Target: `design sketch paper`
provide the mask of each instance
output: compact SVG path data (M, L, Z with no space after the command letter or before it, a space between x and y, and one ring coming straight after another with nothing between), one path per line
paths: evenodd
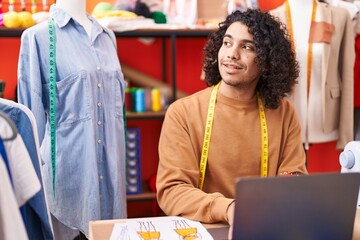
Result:
M127 230L127 227L125 221L124 223L118 223L114 224L113 230L109 240L128 240L129 238Z
M126 219L127 232L130 240L213 240L212 236L209 233L206 229L200 222L189 220L185 218L179 217L154 217L150 218Z

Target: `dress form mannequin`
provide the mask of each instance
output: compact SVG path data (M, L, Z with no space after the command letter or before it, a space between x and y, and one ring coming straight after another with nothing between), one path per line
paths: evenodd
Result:
M86 14L86 8L85 0L58 0L56 4L50 6L50 16L53 21L53 26L45 21L23 31L18 66L18 102L29 107L36 119L39 134L40 150L43 163L44 187L49 208L52 216L55 239L66 240L72 240L80 232L88 236L88 221L93 220L126 218L126 172L125 135L123 109L126 83L124 79L114 43L115 34L102 26L90 15ZM54 159L51 155L51 141L49 112L53 102L49 99L55 96L56 124L55 128L56 138L56 155ZM50 93L54 88L50 88L51 68L54 64L56 68L55 84L55 95ZM53 27L55 35L55 41L50 45L49 27ZM52 61L50 52L51 48L56 50L56 60Z
M329 133L324 133L321 112L322 114L321 95L321 85L322 71L321 73L323 45L318 43L309 44L309 36L311 27L312 13L315 6L314 4L317 4L316 0L288 0L291 18L293 36L296 54L300 67L300 74L298 83L292 97L302 126L302 139L307 149L309 144L310 143L334 141L339 136L336 130ZM318 15L315 11L315 17L314 21L318 21ZM310 73L310 78L308 84L308 69ZM311 55L309 57L309 50L311 51Z
M354 47L354 31L352 21L347 10L341 7L332 6L326 3L315 0L287 0L283 4L269 12L279 18L293 34L296 54L300 67L300 75L296 86L291 96L292 100L297 111L302 129L302 139L304 144L313 143L322 143L336 141L336 149L343 149L348 142L353 140L354 73L355 52ZM288 20L288 12L291 12L291 21ZM312 14L313 6L316 6L315 14ZM312 17L314 22L311 24Z
M77 21L80 25L82 25L89 36L91 36L91 28L92 24L88 17L87 18L86 9L86 0L56 0L56 5L57 7L62 9L72 16L73 19Z

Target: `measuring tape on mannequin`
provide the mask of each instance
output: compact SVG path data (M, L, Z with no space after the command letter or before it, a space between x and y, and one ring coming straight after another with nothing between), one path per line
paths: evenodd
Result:
M201 157L200 164L200 176L198 188L203 189L203 184L204 184L206 168L210 145L213 123L215 109L217 92L220 85L221 81L213 88L211 95L208 110L205 129L203 144ZM260 177L267 177L268 173L268 152L269 154L268 147L269 147L268 142L268 132L264 108L259 94L257 91L257 96L259 115L260 119L261 131L261 156Z
M51 156L52 176L52 180L53 194L55 199L55 191L56 169L56 38L55 31L54 22L51 17L48 22L49 36L49 70L50 76L49 85L50 111L49 116L50 128Z

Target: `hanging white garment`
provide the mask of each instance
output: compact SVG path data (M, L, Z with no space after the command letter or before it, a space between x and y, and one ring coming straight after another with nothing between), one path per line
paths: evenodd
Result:
M11 240L24 240L28 239L28 238L22 218L19 209L12 187L6 166L5 165L4 161L0 155L0 181L1 185L0 190L0 239Z
M30 158L21 136L18 133L13 140L5 141L4 140L4 144L9 163L10 173L12 177L12 183L16 200L19 208L20 207L36 194L40 190L41 186ZM0 136L4 139L12 135L13 128L9 127L8 120L0 116Z

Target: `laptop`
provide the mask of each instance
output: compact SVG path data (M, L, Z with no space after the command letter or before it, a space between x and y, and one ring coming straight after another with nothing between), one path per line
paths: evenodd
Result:
M360 183L360 173L323 173L309 175L285 177L255 178L248 178L236 180L236 199L233 232L233 240L245 239L274 239L278 240L299 239L304 240L321 239L332 240L347 239L352 240L353 229Z

